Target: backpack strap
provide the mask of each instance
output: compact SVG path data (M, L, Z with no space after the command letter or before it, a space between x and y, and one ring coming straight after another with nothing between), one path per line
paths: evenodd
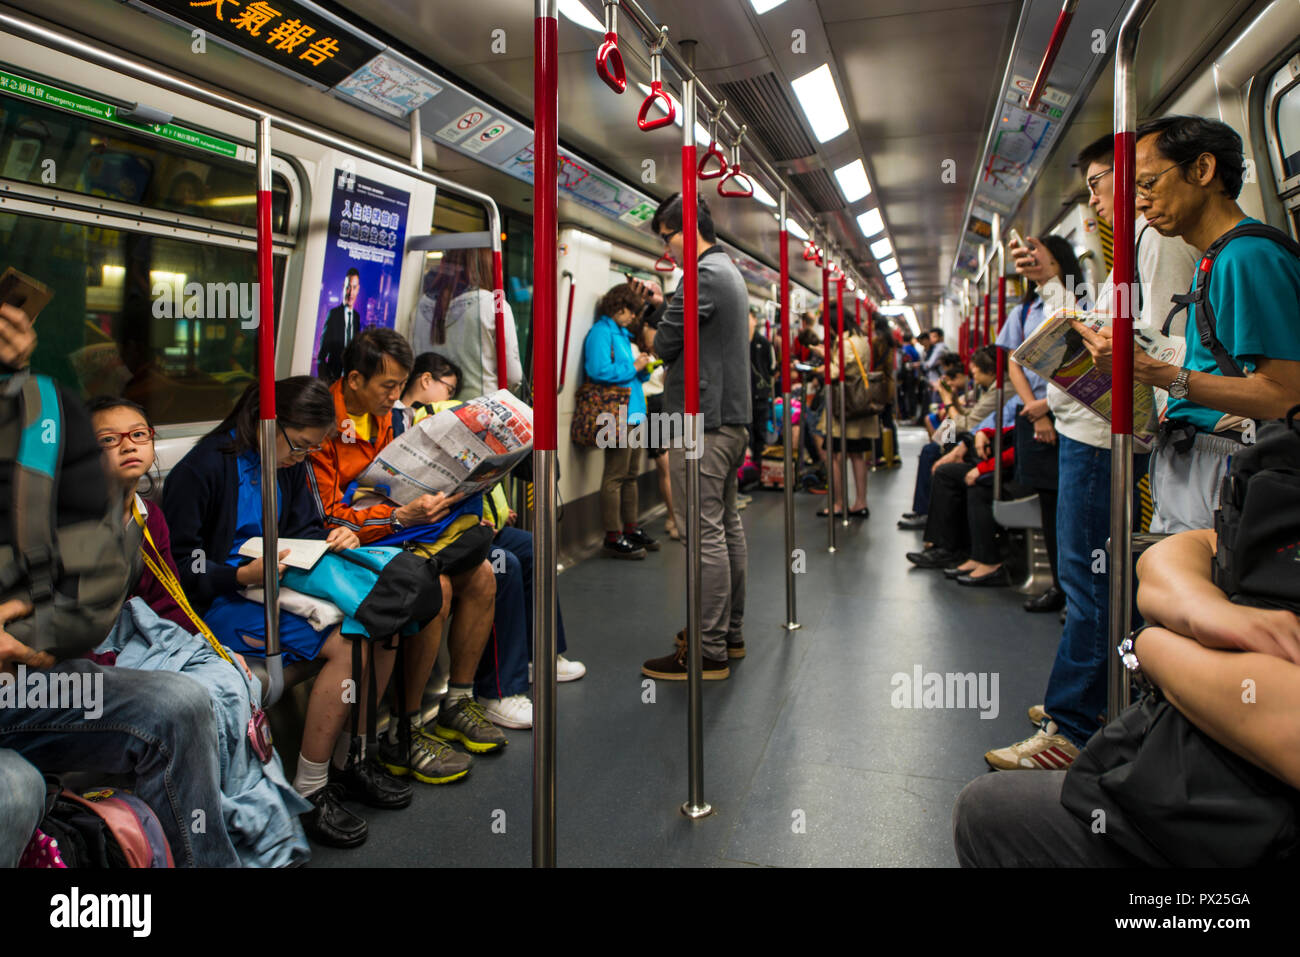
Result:
M1196 280L1190 293L1171 297L1176 306L1168 314L1162 327L1162 333L1168 337L1174 318L1183 310L1194 304L1196 328L1202 346L1210 351L1221 373L1229 377L1244 377L1245 373L1216 336L1216 320L1208 291L1214 261L1226 245L1235 238L1250 236L1269 239L1281 245L1294 256L1300 259L1300 245L1276 228L1260 223L1248 223L1235 227L1215 240L1206 251L1198 267Z
M60 469L63 444L63 422L57 389L49 377L24 374L19 388L22 426L14 472L13 528L16 566L25 575L33 606L34 626L39 633L41 612L54 598L54 584L59 572L54 532L56 518L54 494L55 484Z

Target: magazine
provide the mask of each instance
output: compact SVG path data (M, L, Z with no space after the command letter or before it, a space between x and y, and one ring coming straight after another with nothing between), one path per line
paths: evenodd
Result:
M1080 333L1072 326L1070 320L1076 319L1095 332L1111 324L1108 316L1067 308L1056 311L1014 352L1013 359L1052 383L1106 421L1111 422L1111 377L1097 369ZM1135 382L1133 394L1133 439L1146 451L1153 445L1158 425L1157 413L1152 387Z
M399 505L405 505L426 494L470 496L491 487L533 451L532 409L505 389L491 395L475 398L459 406L426 416L385 447L357 481L360 488L370 490Z

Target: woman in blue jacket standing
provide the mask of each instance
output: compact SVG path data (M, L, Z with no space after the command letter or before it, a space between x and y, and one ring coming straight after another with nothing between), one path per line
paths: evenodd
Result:
M646 407L641 383L648 379L646 368L650 360L646 355L634 356L630 328L643 307L642 297L632 285L623 283L613 287L597 303L597 320L587 335L584 346L584 368L587 379L594 383L624 387L630 390L626 414L627 431L620 431L617 443L604 449L605 458L601 487L602 518L606 535L602 553L610 558L643 559L647 550L658 550L659 544L645 533L639 525L637 482L641 463L641 448L631 448L630 431L635 426L645 427Z

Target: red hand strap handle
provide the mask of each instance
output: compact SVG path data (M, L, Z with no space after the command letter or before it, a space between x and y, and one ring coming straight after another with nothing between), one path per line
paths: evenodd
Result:
M727 102L725 99L720 102L716 111L711 111L709 125L710 142L699 162L697 170L700 179L713 179L720 178L726 175L729 169L727 156L722 150L717 140L717 127L718 121L726 107ZM708 169L709 160L716 160L717 165L716 169Z
M596 66L598 75L607 86L617 94L623 93L626 88L626 76L623 58L618 48L617 23L618 0L604 0L604 6L606 29L604 41L597 51Z
M742 125L732 146L732 161L729 169L719 182L717 190L719 195L728 198L751 198L754 194L753 184L749 177L741 172L739 153L741 141L746 130L746 126Z
M675 117L675 105L663 88L661 69L662 50L667 41L667 27L661 27L659 36L650 47L651 79L651 91L641 105L637 118L637 124L640 130L649 131L673 124ZM666 112L664 116L654 119L648 119L649 111L657 100L661 100Z
M816 246L811 240L806 240L803 251L803 260L811 262L814 261L820 261L820 252Z
M656 262L654 266L655 270L660 272L671 273L678 267L672 255L671 251L666 251Z

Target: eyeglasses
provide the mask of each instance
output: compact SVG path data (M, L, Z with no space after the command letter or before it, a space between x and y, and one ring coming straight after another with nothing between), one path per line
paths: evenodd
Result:
M681 229L677 229L665 234L666 233L659 233L660 237L665 245L669 245L673 237L681 233Z
M105 432L97 435L97 440L101 449L109 449L118 447L124 438L129 438L132 444L139 445L152 441L156 431L151 427L140 429L135 429L122 432Z
M1086 177L1086 183L1088 187L1090 195L1099 196L1098 185L1103 178L1113 172L1113 166L1097 173L1090 177Z
M306 447L297 446L283 427L277 421L277 426L283 435L291 453L295 455L306 455L321 451L323 447L322 445L317 445Z
M447 389L449 398L454 398L458 391L459 385L458 381L454 379L449 380L445 378L436 380Z
M1151 176L1140 182L1135 182L1135 190L1138 196L1145 199L1150 199L1152 190L1159 179L1166 173L1185 164L1186 163L1177 163Z

